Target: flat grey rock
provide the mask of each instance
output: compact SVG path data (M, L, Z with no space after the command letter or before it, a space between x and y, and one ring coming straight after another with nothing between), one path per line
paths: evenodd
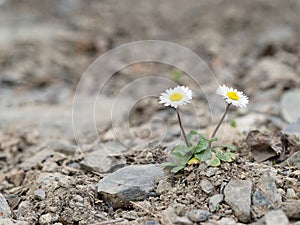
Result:
M290 156L283 162L279 165L285 166L287 165L289 166L293 166L298 167L296 168L300 170L300 151L298 151L296 152Z
M281 208L285 213L289 219L294 220L300 220L300 200L288 200L290 201L283 202L281 206Z
M186 216L178 216L175 211L175 209L171 206L170 206L164 211L164 215L169 223L171 222L171 224L188 225L193 225L193 222L189 220L190 219Z
M217 195L212 195L214 196L210 197L209 202L209 208L211 212L213 212L217 210L217 208L219 205L224 199L224 195L222 194L215 194Z
M265 172L262 176L258 184L258 187L253 194L252 198L252 202L254 206L258 206L261 205L267 207L271 206L274 207L279 206L282 202L280 194L277 192L277 188L275 183L275 179L270 172Z
M9 216L11 214L11 210L4 196L0 193L0 214L4 215L5 216Z
M111 174L108 175L99 181L96 185L97 191L102 199L103 199L114 208L126 207L130 205L130 201L142 200L151 195L156 193L151 192L154 187L154 180L156 177L160 177L164 176L164 172L160 166L152 164L146 165L132 165L124 167Z
M230 206L234 211L234 212L238 219L242 222L249 222L251 218L250 213L251 197L252 183L251 181L243 180L231 180L227 185L224 190L225 200Z
M80 163L80 166L84 169L88 171L94 171L100 173L108 173L113 172L120 168L124 167L126 164L126 160L122 154L126 149L126 147L124 150L124 146L110 143L112 144L108 145L110 146L102 145L97 146L95 150L86 154L84 158Z
M265 216L265 221L266 225L272 225L276 224L285 225L289 225L289 221L287 217L283 211L281 210L272 210L274 211L269 211Z
M296 89L292 90L285 92L281 98L280 103L281 113L283 118L288 122L293 122L297 121L300 117L299 113L300 111L300 89Z
M214 189L214 187L212 183L207 179L203 179L200 183L200 186L203 191L208 194L212 192Z
M209 211L205 210L192 210L187 213L187 215L190 220L194 222L202 222L206 221L210 218L211 214Z

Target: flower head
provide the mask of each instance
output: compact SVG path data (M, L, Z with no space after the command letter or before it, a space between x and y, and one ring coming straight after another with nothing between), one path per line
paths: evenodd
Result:
M159 98L160 99L159 103L163 104L166 106L170 106L176 108L181 105L184 105L191 102L192 96L192 92L188 87L182 86L176 86L178 87L167 89L163 94L162 92Z
M246 108L247 105L249 101L249 98L242 92L227 86L223 85L224 86L219 86L219 87L216 92L216 93L222 96L228 104L231 104L237 107Z

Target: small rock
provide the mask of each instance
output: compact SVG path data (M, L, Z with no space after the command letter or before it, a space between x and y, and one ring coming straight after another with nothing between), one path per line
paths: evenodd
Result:
M69 176L58 173L41 173L38 177L36 181L36 182L44 187L54 186L55 185L59 185L64 187L68 187L71 179L71 177Z
M267 172L262 175L262 176L254 193L252 197L252 202L254 206L257 206L262 205L266 207L272 206L273 207L279 206L281 203L281 197L277 191L277 188L275 182L275 177L270 173L272 172Z
M288 188L287 191L286 196L288 199L292 199L297 197L295 192L293 188Z
M4 216L9 216L11 214L11 210L4 196L0 193L0 214Z
M283 202L281 206L281 208L285 213L289 219L294 220L300 220L300 200L288 200L290 201Z
M52 221L52 215L49 213L42 215L41 217L40 215L39 222L40 224L43 225L49 225Z
M9 182L14 184L16 187L21 185L25 177L25 174L23 170L19 170L17 171L13 171L8 174L6 174L6 178Z
M293 122L297 121L300 117L299 118L300 104L300 89L294 89L296 90L292 90L285 92L281 98L280 103L281 107L281 113L284 119L288 122Z
M216 225L214 224L219 225L243 225L239 223L236 223L234 219L230 218L222 218L222 219L217 221L213 221L214 223L212 224Z
M147 221L142 225L161 225L158 221L154 220L149 220L151 221Z
M192 221L195 222L203 222L208 220L211 215L212 214L208 211L204 210L192 210L187 213L188 218Z
M96 186L98 192L102 198L106 201L114 208L118 208L125 207L130 205L130 201L141 200L151 195L151 191L154 187L154 181L155 177L163 177L164 173L161 167L153 164L149 164L147 165L132 165L122 168L100 180Z
M298 221L293 224L294 225L300 225L300 221Z
M208 177L210 177L216 174L216 172L220 169L216 167L210 167L206 170L208 171L204 174Z
M75 154L77 150L77 147L73 145L65 143L55 143L57 142L53 143L53 145L52 145L55 152L57 152L70 156L76 155Z
M251 218L250 216L251 194L252 187L252 183L251 181L243 180L231 180L227 185L224 190L225 200L230 206L234 211L235 214L241 222L249 222Z
M292 135L296 135L300 140L300 119L299 119L295 122L293 122L290 124L284 129L283 128L283 133L289 134Z
M211 182L207 179L203 179L200 183L200 186L203 191L208 194L212 192L214 189L214 187Z
M178 203L176 203L171 206L174 208L176 215L180 216L184 216L186 212L186 206L182 204Z
M58 167L57 163L49 161L48 161L44 163L43 166L42 171L45 172L55 172L58 168Z
M45 199L46 195L45 191L41 189L38 189L34 191L34 196L36 199L43 200Z
M222 194L215 194L217 195L212 195L214 196L210 197L209 202L209 208L211 212L215 212L220 203L223 201L224 197L224 195Z
M283 211L281 210L272 210L274 211L269 211L265 216L265 221L266 225L272 225L276 224L285 225L289 225L289 221L287 217Z
M84 200L82 196L78 195L76 195L74 199L76 202L83 202Z
M160 180L157 186L156 191L157 194L160 195L170 190L172 186L171 185L168 181L164 180Z
M293 166L297 167L298 170L300 170L300 151L295 152L293 155L292 155L288 157L285 161L280 164L280 165L285 166Z
M124 167L126 165L126 161L125 157L122 156L120 152L122 150L115 150L115 153L104 146L97 146L96 150L86 154L84 159L80 162L80 166L88 171L95 171L99 173L108 173L113 172L120 168Z
M167 221L171 222L171 224L188 225L193 225L193 222L188 219L188 217L184 216L179 216L175 213L175 209L173 207L169 206L164 212L165 218L166 216Z

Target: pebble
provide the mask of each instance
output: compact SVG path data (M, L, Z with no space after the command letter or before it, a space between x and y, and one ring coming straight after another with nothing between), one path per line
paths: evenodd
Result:
M34 191L34 196L36 199L43 200L45 199L46 195L45 191L42 189L38 189Z
M200 183L200 186L203 191L208 194L212 192L214 189L214 187L212 183L207 179L203 179Z
M216 174L216 172L220 169L216 167L210 167L206 170L208 171L204 174L208 177L210 177Z
M287 201L282 203L281 208L285 213L289 219L294 220L300 220L300 200L289 200Z
M165 212L163 212L167 220L171 222L173 224L189 225L193 225L193 222L189 220L187 216L179 216L175 213L175 209L171 206L170 206L165 210L163 211Z
M297 197L295 192L293 188L288 188L286 193L286 197L289 199L292 199Z
M298 151L296 152L290 156L285 161L280 164L280 165L285 166L293 166L297 167L298 170L300 170L300 151Z
M209 202L209 208L211 212L213 212L217 211L217 208L222 201L224 200L224 195L222 194L215 194L217 195L212 195L214 196L210 197Z
M210 218L211 214L209 211L205 210L192 210L187 213L187 215L190 220L194 222L202 222L206 221Z
M5 197L0 193L0 214L5 216L9 216L11 214L11 210L7 202Z
M165 193L170 190L172 186L171 185L168 181L164 180L160 180L157 186L156 191L157 194L160 195L164 193Z
M293 122L289 124L286 128L282 130L282 132L287 134L294 135L296 135L300 140L300 119L299 119L295 122Z
M241 222L249 222L251 218L250 215L251 195L252 187L252 183L251 181L243 180L230 180L230 181L225 188L224 191L225 200L229 206L233 209L234 213L238 218Z
M40 215L39 222L40 224L43 225L47 225L51 223L52 221L52 215L50 213L46 213L48 214L45 214L41 216Z

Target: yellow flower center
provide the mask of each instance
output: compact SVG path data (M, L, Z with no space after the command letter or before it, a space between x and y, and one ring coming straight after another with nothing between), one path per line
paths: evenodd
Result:
M227 94L226 94L229 99L234 100L239 100L239 96L234 92L227 92Z
M180 101L183 97L184 96L180 93L172 93L174 94L170 95L169 99L172 101Z

